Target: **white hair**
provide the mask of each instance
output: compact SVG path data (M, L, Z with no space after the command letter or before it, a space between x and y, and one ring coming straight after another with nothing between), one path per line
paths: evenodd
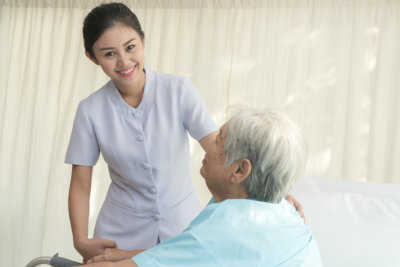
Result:
M226 153L226 160L225 165L228 166L238 160L246 158L251 161L252 166L252 170L245 182L246 188L251 198L268 202L278 202L287 195L291 188L303 174L305 166L307 154L307 149L305 141L299 129L293 121L284 113L274 108L267 106L241 106L233 116L226 122L227 136L224 145Z

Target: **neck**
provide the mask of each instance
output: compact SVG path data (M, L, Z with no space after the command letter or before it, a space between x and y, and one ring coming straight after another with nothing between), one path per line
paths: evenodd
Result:
M138 81L136 82L132 85L128 86L120 85L116 85L119 92L121 96L124 100L126 103L135 108L139 105L143 97L145 83L145 79L146 75L144 71L143 74L144 75L140 75Z
M221 202L228 199L248 199L250 196L247 191L241 188L237 188L237 190L232 190L231 192L221 193L223 194L218 194L211 192L216 202Z

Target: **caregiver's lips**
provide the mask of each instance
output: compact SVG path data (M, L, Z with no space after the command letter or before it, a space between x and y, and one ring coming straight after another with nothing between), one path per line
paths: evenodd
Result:
M133 75L135 71L135 70L136 69L134 65L133 67L131 67L119 70L120 71L116 71L122 76L125 77L129 77Z

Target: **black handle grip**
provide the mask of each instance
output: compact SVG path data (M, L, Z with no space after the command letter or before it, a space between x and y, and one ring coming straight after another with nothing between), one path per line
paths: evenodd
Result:
M77 262L61 257L58 256L58 253L57 253L51 258L50 263L51 266L61 267L65 267L78 266L82 265L81 263Z

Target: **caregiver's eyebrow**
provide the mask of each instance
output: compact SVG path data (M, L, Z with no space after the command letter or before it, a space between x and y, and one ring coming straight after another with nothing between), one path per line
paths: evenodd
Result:
M102 51L105 50L112 50L116 48L113 47L107 47L99 49ZM129 40L122 45L124 46L128 45L128 44L136 39L137 38L133 38Z
M124 46L125 46L137 38L133 38L129 40L125 43L124 42Z

